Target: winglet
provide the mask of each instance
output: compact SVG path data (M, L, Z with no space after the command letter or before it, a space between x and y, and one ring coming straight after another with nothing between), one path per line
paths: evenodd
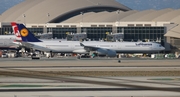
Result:
M84 47L85 45L83 43L79 43L81 44L79 45Z

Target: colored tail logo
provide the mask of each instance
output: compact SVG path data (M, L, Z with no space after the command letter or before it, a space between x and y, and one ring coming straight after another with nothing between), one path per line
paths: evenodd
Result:
M22 40L21 37L19 30L16 23L14 22L11 23L13 31L13 32L16 37L16 40Z
M20 35L22 39L23 42L42 42L34 36L23 24L17 24L18 30L20 31Z

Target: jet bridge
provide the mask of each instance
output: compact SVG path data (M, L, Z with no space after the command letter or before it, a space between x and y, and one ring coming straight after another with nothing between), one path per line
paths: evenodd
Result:
M118 41L122 41L124 38L124 34L122 33L115 33L113 34L107 34L106 39L106 41L110 41L113 42Z
M38 33L36 36L37 38L42 39L52 39L53 37L53 36L52 32L48 32L50 33L41 33L43 34Z
M66 33L67 35L67 41L79 41L87 38L87 34L85 33L74 33L68 34L70 33Z

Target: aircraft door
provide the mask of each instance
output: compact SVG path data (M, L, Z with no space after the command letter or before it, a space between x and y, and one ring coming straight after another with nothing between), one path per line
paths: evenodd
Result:
M7 46L7 42L5 40L4 42L4 46Z
M121 46L119 44L118 47L119 51L121 48Z
M75 46L74 44L70 44L71 51L72 50L74 50Z
M118 45L118 49L120 49L120 45Z

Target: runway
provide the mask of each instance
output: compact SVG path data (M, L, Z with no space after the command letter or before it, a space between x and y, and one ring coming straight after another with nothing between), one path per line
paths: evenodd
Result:
M121 63L118 63L118 59L84 59L80 60L73 58L59 58L49 59L33 60L26 58L19 58L17 59L0 59L0 93L1 97L55 97L73 97L71 96L84 97L94 96L103 97L116 97L114 96L129 97L131 96L136 97L180 97L180 60L167 60L137 59L121 59Z
M24 97L22 96L29 97L62 97L66 96L70 97L74 96L83 97L92 96L109 97L113 97L117 96L126 97L130 96L137 97L135 96L142 97L172 97L177 97L180 95L179 90L180 90L179 86L180 86L179 80L176 80L180 77L102 77L98 78L94 77L95 78L83 77L76 77L74 78L76 79L87 80L94 83L89 84L89 83L84 82L86 83L77 83L65 81L61 81L61 79L55 81L50 79L49 80L30 78L8 77L10 78L2 78L0 81L4 83L4 86L1 85L0 89L0 95L4 97L13 97L11 96L15 95L18 97ZM95 84L94 81L96 82L100 82L103 84ZM73 77L69 77L73 79L74 79ZM11 87L12 88L8 88L6 87ZM107 85L110 84L112 85Z

